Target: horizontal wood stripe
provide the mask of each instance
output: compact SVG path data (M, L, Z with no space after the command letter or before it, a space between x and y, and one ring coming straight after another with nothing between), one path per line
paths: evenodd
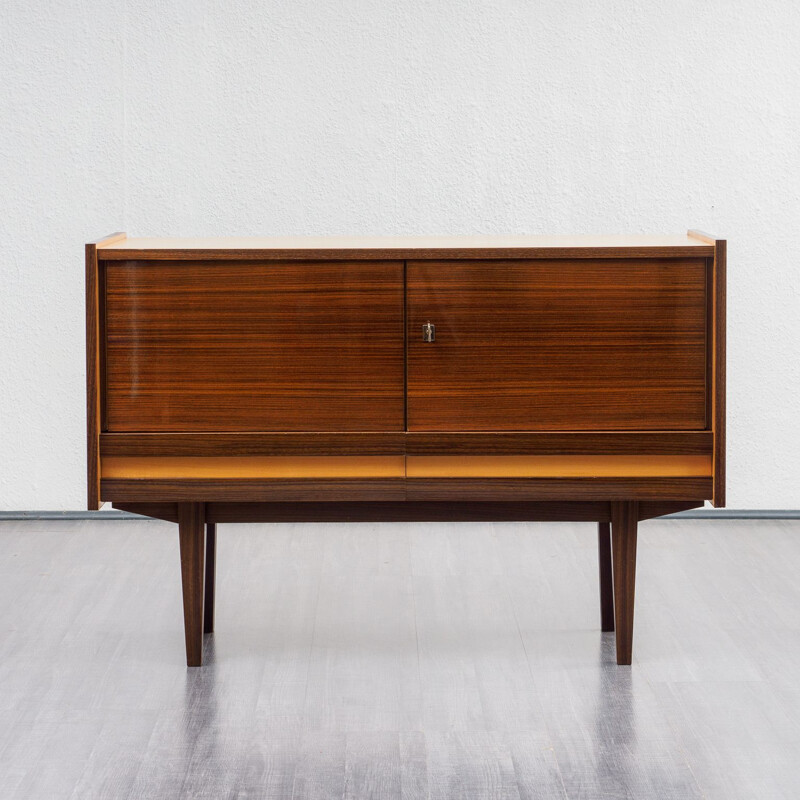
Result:
M486 501L499 502L530 501L604 501L628 499L661 501L668 500L684 501L694 498L711 498L712 478L571 478L409 479L398 478L382 479L332 479L101 479L101 493L103 500L115 503L210 502L444 501L461 502Z
M711 456L513 456L398 456L185 457L105 456L102 460L102 477L106 479L282 479L403 478L581 478L620 477L710 477L713 473Z
M479 432L447 433L407 432L405 440L405 452L410 455L491 455L512 454L527 455L590 454L606 455L617 454L646 455L705 455L713 452L713 434L709 431L617 432L540 432L511 431L507 432Z
M504 454L551 455L564 454L703 455L712 453L714 435L709 431L689 432L617 432L595 433L573 432L500 432L432 433L407 432L371 433L254 433L248 432L226 433L100 433L100 455L185 456L373 455L403 454L500 455Z
M232 457L163 457L105 456L102 460L102 477L106 479L133 479L142 480L165 479L279 479L307 479L311 480L326 479L373 478L404 478L404 458L400 456L362 456Z
M552 500L575 501L600 500L684 500L691 498L710 498L713 479L700 477L691 478L679 477L604 477L600 478L412 478L406 478L406 501L537 501Z
M710 456L582 456L570 455L532 456L407 456L406 461L406 474L408 478L582 478L629 477L710 477L712 473L712 460Z
M279 479L201 478L105 479L101 479L101 493L104 500L114 502L210 502L215 501L238 502L274 502L375 501L402 501L406 499L405 482L403 478L372 478Z

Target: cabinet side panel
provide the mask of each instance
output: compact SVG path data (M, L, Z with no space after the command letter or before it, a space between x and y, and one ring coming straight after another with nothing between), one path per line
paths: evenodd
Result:
M404 414L403 262L285 262L121 261L108 263L106 280L107 302L107 427L110 432L361 431L402 431Z
M91 243L85 245L86 313L86 377L87 399L86 405L87 415L87 506L90 511L100 509L100 479L99 456L100 416L100 343L98 266L96 244Z
M727 244L726 240L717 240L714 261L714 362L713 393L714 459L714 487L713 504L716 508L725 506L726 462L726 259Z

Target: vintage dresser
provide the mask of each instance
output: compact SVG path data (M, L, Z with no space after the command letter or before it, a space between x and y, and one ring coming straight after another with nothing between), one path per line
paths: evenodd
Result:
M704 504L724 505L725 399L725 241L694 231L673 236L129 239L118 233L86 246L88 432L88 508L106 501L117 507L179 524L187 664L201 665L204 633L213 631L216 523L244 521L507 520L582 520L598 522L601 629L616 632L617 663L631 663L637 530L638 521Z

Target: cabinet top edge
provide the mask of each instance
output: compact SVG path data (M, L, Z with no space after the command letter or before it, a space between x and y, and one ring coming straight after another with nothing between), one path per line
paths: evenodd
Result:
M705 256L714 254L714 244L696 237L683 234L679 235L608 235L550 236L517 235L348 237L342 236L167 238L126 238L98 243L98 256L107 259L201 257L314 258L337 259L360 258L452 258L475 257L490 258L539 257L606 257L619 255L686 256Z

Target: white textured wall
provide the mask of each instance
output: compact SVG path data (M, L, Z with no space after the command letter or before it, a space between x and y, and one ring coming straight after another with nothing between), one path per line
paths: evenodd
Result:
M677 232L696 226L729 238L729 506L739 508L800 508L800 31L800 7L794 2L570 2L411 0L332 2L54 0L44 3L3 0L0 17L0 509L76 509L85 506L83 242L120 228L132 235Z

